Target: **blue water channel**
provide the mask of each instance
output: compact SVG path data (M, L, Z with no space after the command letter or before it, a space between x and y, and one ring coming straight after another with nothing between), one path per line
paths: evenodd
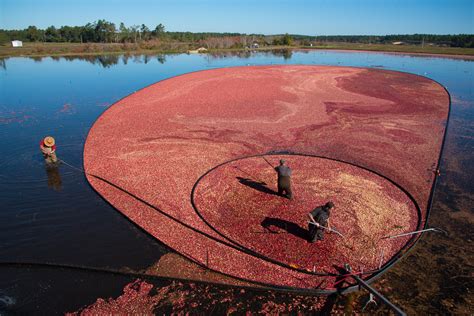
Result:
M440 182L435 200L461 219L467 216L472 223L474 158L474 60L378 53L326 51L274 51L270 52L257 52L193 55L125 55L30 58L5 58L0 63L0 262L44 262L114 268L142 269L156 262L168 249L142 232L100 197L89 185L81 172L63 164L56 170L47 169L39 151L39 142L46 135L53 135L57 141L59 157L74 166L81 167L84 141L93 123L111 104L141 88L167 78L195 71L224 67L255 65L290 64L355 66L395 70L423 75L439 82L447 88L452 98L451 117L443 163L445 173ZM73 310L93 302L97 296L117 296L129 279L111 276L91 277L83 273L63 272L68 276L60 276L45 268L0 266L0 311L6 314L19 312L32 313L39 310L54 314ZM462 238L471 242L465 245L472 250L472 224L458 233L455 225L444 225L435 208L432 215L449 234L463 234ZM61 293L63 300L59 302L52 298ZM457 247L444 252L457 253Z

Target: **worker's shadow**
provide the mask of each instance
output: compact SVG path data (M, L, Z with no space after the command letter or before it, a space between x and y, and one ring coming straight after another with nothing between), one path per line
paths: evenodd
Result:
M278 195L278 193L267 187L265 182L260 182L256 181L246 178L240 177L236 177L240 183L251 188L264 193L269 194Z
M261 223L262 227L266 229L270 233L278 233L280 232L270 229L273 227L279 228L295 236L303 239L308 241L308 231L297 224L292 222L277 218L266 217Z

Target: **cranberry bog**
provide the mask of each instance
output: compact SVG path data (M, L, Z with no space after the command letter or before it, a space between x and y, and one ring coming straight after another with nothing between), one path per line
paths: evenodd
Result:
M420 234L391 238L384 237L416 231L425 227L431 204L450 106L450 97L444 87L430 79L412 74L376 69L323 66L258 66L215 69L187 74L162 81L145 88L117 102L103 113L90 130L84 149L84 165L89 182L95 190L125 216L145 231L190 260L211 270L260 286L318 293L351 286L350 280L341 276L345 262L366 280L371 281L395 262L415 244ZM313 244L307 241L307 213L328 201L335 203L330 219L331 225L343 235L327 233L324 240ZM294 197L291 201L277 195L275 167L282 158L293 169L292 182Z

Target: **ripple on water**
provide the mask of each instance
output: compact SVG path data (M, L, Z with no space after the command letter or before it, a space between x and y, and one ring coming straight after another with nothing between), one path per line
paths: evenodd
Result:
M12 147L12 150L8 151L0 162L0 187L4 186L8 190L8 186L19 184L24 189L44 187L44 183L51 181L51 171L55 167L46 165L38 147L29 146L20 146ZM64 157L71 157L74 161L81 159L76 163L82 165L82 152L83 144L77 143L75 144L62 144L58 151L58 155L61 160ZM58 163L57 169L62 179L77 177L78 172L67 166Z

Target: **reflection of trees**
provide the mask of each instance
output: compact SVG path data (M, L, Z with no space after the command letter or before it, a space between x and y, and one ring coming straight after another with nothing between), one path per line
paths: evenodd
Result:
M291 49L281 49L277 50L258 50L251 51L253 50L247 50L220 52L211 52L207 54L209 60L216 59L224 59L230 57L236 57L246 59L256 55L263 55L269 57L282 57L286 60L291 59L293 52Z
M4 58L0 58L0 67L5 70L6 70L6 59Z
M105 55L101 56L97 56L97 61L105 68L109 68L110 66L118 64L119 58L121 56L117 55Z
M143 55L133 55L129 57L132 58L134 63L138 63L139 64L143 63Z
M92 64L96 64L100 65L104 68L108 68L119 63L120 55L77 55L75 56L65 56L53 58L53 59L58 60L64 59L65 60L70 61L79 60L88 62Z
M169 54L128 54L82 55L59 56L43 57L28 57L37 62L41 62L45 58L50 58L56 61L66 60L67 61L74 61L76 60L85 61L95 65L99 65L105 68L109 68L112 66L116 65L121 61L126 66L130 60L131 62L138 64L142 63L147 64L154 58L161 64L165 63ZM243 59L247 59L257 55L261 55L271 57L282 57L286 60L291 58L293 51L290 49L282 49L278 50L241 50L221 52L210 52L206 54L209 61L216 59L223 59L231 57L235 57ZM0 67L6 69L5 59L0 59Z
M281 50L273 50L272 52L273 56L282 57L286 60L291 59L293 51L290 49L283 49Z
M51 58L52 60L59 61L63 60L70 61L80 60L81 61L85 61L95 65L99 65L105 68L110 68L110 67L118 64L121 59L125 66L132 57L135 63L146 63L150 60L150 56L144 55L131 55L125 54L126 55L111 54L108 55L80 55L62 56L40 57L28 57L36 62L41 62L45 58ZM164 57L162 63L164 63L165 59Z
M156 56L157 60L160 64L164 64L166 61L166 55L162 54Z
M251 57L252 56L252 52L248 50L244 50L246 51L237 51L217 52L212 52L207 54L210 58L211 59L224 59L228 57L235 57L244 58L246 59Z
M42 61L43 59L43 57L33 56L35 57L30 57L30 59L31 59L36 63L38 63Z
M166 61L166 55L164 54L153 55L149 54L134 54L136 55L128 54L119 55L117 54L112 54L110 55L83 55L61 56L52 56L51 59L58 61L62 60L71 61L77 60L84 61L102 66L104 68L108 68L112 66L116 65L121 61L125 66L130 61L137 64L145 63L146 64L150 62L154 56L160 64L164 64ZM42 61L43 57L29 57L37 61Z
M92 64L98 64L105 68L109 68L109 67L117 64L119 60L120 56L118 55L97 55L99 56L91 55L72 55L70 56L58 56L42 57L34 56L28 57L36 62L42 62L46 58L51 58L52 60L59 61L64 60L69 61L73 61L77 60L84 61L88 62Z

